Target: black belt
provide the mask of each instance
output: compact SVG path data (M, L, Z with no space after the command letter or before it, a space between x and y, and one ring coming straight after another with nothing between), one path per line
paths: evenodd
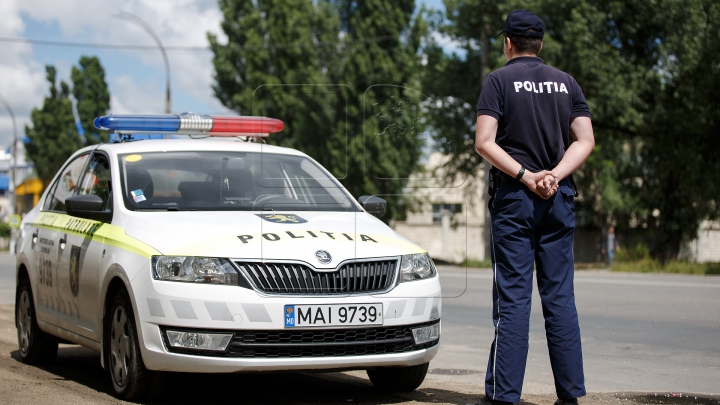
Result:
M508 175L503 172L500 172L498 178L498 186L509 185L522 185L524 184L520 181Z

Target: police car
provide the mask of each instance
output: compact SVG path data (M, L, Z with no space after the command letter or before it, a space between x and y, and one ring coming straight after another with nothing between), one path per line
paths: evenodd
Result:
M124 399L138 399L158 390L166 371L214 373L292 370L366 370L373 385L386 390L413 390L423 382L430 361L438 351L440 334L441 290L436 268L426 251L394 232L377 218L385 213L386 201L368 195L355 200L328 171L300 151L265 144L261 138L284 128L282 120L258 117L214 117L185 114L152 116L111 115L96 118L95 127L115 133L119 141L87 147L73 154L48 186L38 205L22 220L17 259L16 325L22 361L36 365L54 360L60 343L75 343L100 352L102 367L109 371L115 394ZM132 134L186 134L190 137L133 141Z

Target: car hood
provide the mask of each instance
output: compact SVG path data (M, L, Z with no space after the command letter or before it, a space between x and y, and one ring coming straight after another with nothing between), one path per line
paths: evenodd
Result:
M126 234L151 246L165 255L198 256L274 260L298 260L306 262L317 268L335 268L340 262L350 259L393 256L425 252L421 248L398 234L378 219L364 212L303 212L283 213L223 211L225 212L132 212L125 227ZM317 250L323 250L330 254L331 262L321 264L316 256Z

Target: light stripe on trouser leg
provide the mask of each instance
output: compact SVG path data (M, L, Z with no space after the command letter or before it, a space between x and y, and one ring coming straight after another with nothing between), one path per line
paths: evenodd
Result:
M497 296L495 300L497 308L497 322L495 325L495 337L493 345L494 352L493 355L493 392L492 399L494 400L496 396L496 387L497 389L496 380L497 349L498 331L499 331L500 317L499 292L497 282L497 266L494 253L495 249L492 228L492 226L490 230L491 240L491 244L493 255L492 261L493 267L493 282L496 296Z

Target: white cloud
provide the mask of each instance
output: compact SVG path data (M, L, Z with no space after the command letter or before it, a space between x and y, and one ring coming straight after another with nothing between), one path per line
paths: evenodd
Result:
M30 111L41 102L46 88L45 71L42 65L34 61L31 49L25 45L4 43L0 55L0 93L10 104L16 119L18 136L22 136L24 125L28 123ZM17 37L23 32L25 25L21 18L16 2L0 2L0 13L3 17L3 22L0 26L0 36ZM0 149L4 149L8 145L12 143L12 121L4 105L0 105Z
M93 41L105 43L155 45L151 36L135 23L111 17L118 12L123 11L135 14L151 26L165 46L208 46L206 32L212 32L224 39L220 26L222 15L215 2L206 0L130 0L122 3L112 2L93 2L74 0L63 2L63 7L53 6L58 11L49 15L50 21L56 20L62 32L73 37L88 32L87 37ZM185 90L206 103L212 104L216 108L221 108L211 91L213 69L210 51L169 51L168 55L171 73L171 84L174 90ZM164 62L159 52L147 51L122 51L130 57L138 58L145 64L153 67L164 75ZM32 2L46 3L44 0L32 0ZM28 10L28 15L34 18L35 14ZM86 18L90 13L96 18ZM94 6L88 11L88 3ZM44 16L46 11L37 15Z
M30 20L50 26L55 25L60 32L60 38L36 38L29 34L28 38L63 41L121 44L154 45L152 38L137 25L111 16L120 11L133 13L148 23L166 46L207 46L206 32L212 32L225 41L220 25L222 15L215 0L134 0L118 1L84 0L5 0L0 3L0 15L4 16L0 28L0 36L22 37ZM106 76L111 92L111 108L113 113L156 113L164 111L164 83L165 67L159 51L128 51L113 53L127 56L128 63L127 72L116 77ZM34 54L49 49L19 44L3 43L0 54L0 93L13 104L20 134L23 124L28 122L31 108L41 106L48 87L45 77L45 70ZM168 55L170 60L173 99L182 97L191 99L202 108L212 112L227 111L212 95L212 54L208 51L169 51ZM0 147L10 142L11 127L4 111L0 111ZM69 80L69 68L78 61L69 58L52 62L59 69L59 78ZM146 76L163 77L162 83L148 82ZM176 105L181 104L174 101L173 111L178 112ZM147 73L137 73L145 69Z
M443 48L444 52L449 53L453 53L459 51L463 51L461 42L454 39L448 35L441 33L437 31L433 31L431 35L432 39L439 45Z
M147 83L137 83L133 76L126 75L118 77L112 79L110 85L119 90L111 94L111 113L116 114L155 114L164 109L164 99L159 99L156 95L154 89L148 89Z

